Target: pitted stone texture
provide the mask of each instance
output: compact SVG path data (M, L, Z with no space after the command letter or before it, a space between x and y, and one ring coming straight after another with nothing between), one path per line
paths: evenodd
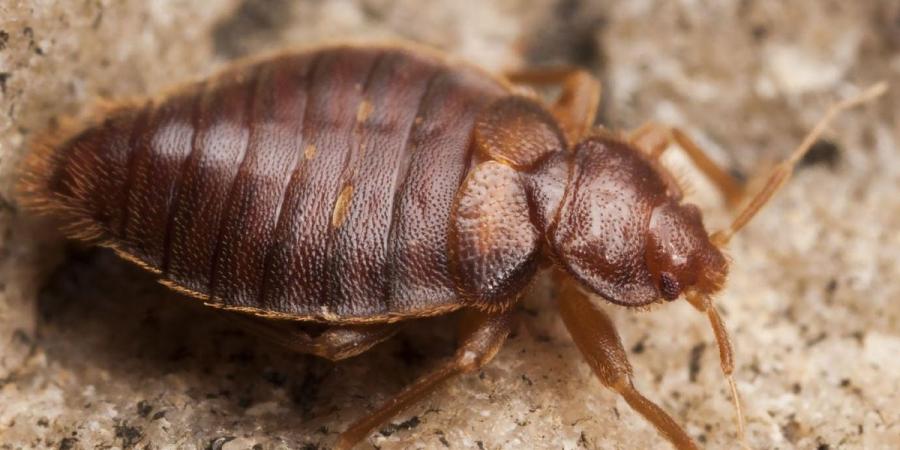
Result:
M337 432L452 352L452 318L431 320L408 327L398 337L357 358L337 364L279 350L243 333L229 321L154 283L151 277L108 253L65 244L51 226L20 211L10 189L27 139L65 115L86 116L96 100L155 94L172 85L213 73L231 58L340 38L409 38L437 46L499 70L529 63L564 62L587 65L605 80L604 123L613 128L633 128L649 118L685 127L721 163L751 177L788 153L831 101L875 80L886 79L895 86L884 100L841 117L826 138L837 147L819 146L820 164L805 165L766 211L732 242L729 253L733 261L728 285L718 299L738 350L736 377L746 405L749 443L756 448L894 448L900 439L900 284L900 213L897 112L900 108L900 9L891 2L736 0L703 3L639 0L604 2L525 0L438 2L361 0L309 1L216 0L199 3L168 1L30 2L11 0L0 6L0 448L321 448L330 446ZM455 380L369 439L380 448L654 448L666 445L650 426L593 378L556 316L552 289L542 280L525 301L520 330L482 372ZM637 386L659 403L706 448L735 448L733 414L711 334L702 317L681 301L642 312L610 307L632 358ZM728 222L719 198L702 177L685 166L682 170L712 229ZM673 151L666 161L681 168L685 158Z

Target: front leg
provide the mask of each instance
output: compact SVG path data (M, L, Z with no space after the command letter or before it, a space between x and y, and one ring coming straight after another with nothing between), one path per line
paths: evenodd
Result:
M579 291L568 278L562 282L559 304L561 316L574 341L590 366L603 384L619 393L633 409L643 416L667 439L679 450L694 450L698 448L694 442L680 426L660 407L645 397L633 386L631 366L614 325L609 317L594 305L586 295Z
M462 318L460 329L460 345L452 358L418 379L374 411L354 423L340 435L333 449L338 450L348 450L364 439L376 428L435 390L445 381L455 376L475 371L489 362L497 353L509 334L512 324L510 311L492 314L474 310L466 310Z

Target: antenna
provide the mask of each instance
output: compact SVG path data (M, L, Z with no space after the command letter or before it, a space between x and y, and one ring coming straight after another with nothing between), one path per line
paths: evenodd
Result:
M733 405L735 409L738 439L745 450L750 447L746 444L745 428L745 421L742 404L737 386L733 376L734 368L734 351L724 322L709 297L702 296L695 292L689 292L686 296L687 301L698 310L706 313L715 337L719 351L722 372L729 384Z
M719 247L727 244L736 232L743 228L769 201L773 196L789 179L794 168L822 134L833 119L846 110L870 101L884 94L888 89L888 83L880 82L866 89L857 95L834 104L830 107L826 113L787 159L778 164L772 171L765 185L739 214L727 229L713 233L711 237L712 242Z

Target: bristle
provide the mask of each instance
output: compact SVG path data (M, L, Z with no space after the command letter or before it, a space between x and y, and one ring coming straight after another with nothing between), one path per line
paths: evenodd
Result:
M680 167L675 170L669 170L674 180L678 185L682 192L685 198L691 197L693 195L697 192L695 185L692 181L693 179L689 170L683 167Z
M43 214L50 213L58 209L68 209L69 205L65 205L64 200L55 195L50 186L54 176L60 170L60 149L77 133L72 129L73 125L66 125L67 120L64 124L37 135L28 146L28 152L20 165L18 182L15 191L16 198L20 204L28 210ZM74 130L81 130L80 126Z
M97 210L95 200L97 186L110 176L103 169L110 165L102 148L91 142L79 142L88 134L103 126L104 120L124 108L102 103L93 109L90 119L81 122L68 118L62 119L59 125L37 135L30 142L28 152L19 166L19 176L13 192L17 201L24 209L40 215L52 216L60 221L62 231L70 238L96 243L103 242L106 234L104 227L97 219Z

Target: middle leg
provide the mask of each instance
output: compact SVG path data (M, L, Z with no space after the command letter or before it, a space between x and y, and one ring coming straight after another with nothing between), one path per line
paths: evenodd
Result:
M670 145L674 143L680 147L692 161L696 167L712 181L724 196L729 205L734 206L738 204L743 197L743 189L740 182L710 159L704 150L698 145L684 132L676 127L671 127L653 122L649 122L628 133L627 139L652 159L658 160Z
M584 137L594 125L599 107L602 91L600 82L587 71L573 67L563 66L559 67L537 68L509 73L505 76L513 83L536 86L559 86L561 90L558 98L550 107L550 111L559 122L570 145L574 145Z

